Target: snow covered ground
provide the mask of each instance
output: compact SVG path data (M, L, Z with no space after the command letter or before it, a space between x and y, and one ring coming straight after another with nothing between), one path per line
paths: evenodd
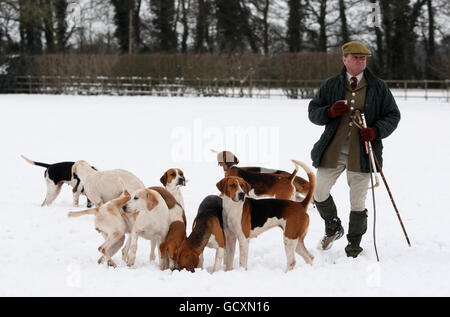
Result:
M310 150L324 129L310 123L307 117L308 100L240 99L212 98L100 97L27 95L0 95L0 133L2 142L0 196L0 296L249 296L450 296L450 245L447 232L450 226L448 179L450 172L450 141L446 127L450 112L450 104L441 101L397 100L403 117L396 132L384 142L385 173L413 246L408 247L384 186L376 189L377 213L377 244L381 261L377 263L374 251L372 234L373 214L369 215L369 229L362 242L364 252L356 259L346 258L344 250L346 239L340 239L328 252L318 251L317 245L323 233L323 223L315 209L310 208L311 224L305 243L315 257L314 265L308 266L298 254L294 271L284 273L286 263L281 230L273 229L250 242L248 271L239 270L236 254L234 271L211 274L215 251L205 250L205 269L192 273L184 271L160 271L156 263L148 261L149 241L139 240L137 259L134 268L127 268L118 254L114 257L119 267L115 269L97 264L98 248L103 239L94 229L93 217L89 216L73 219L67 218L67 212L73 210L71 190L66 185L54 204L48 207L39 207L45 196L44 168L30 165L20 158L20 153L37 161L52 163L61 161L85 159L100 169L124 168L136 174L148 185L157 185L164 171L172 167L181 167L190 181L184 190L189 232L199 204L206 195L219 193L214 185L223 175L208 148L232 150L240 159L242 166L255 165L292 170L290 159L295 158L310 163ZM346 178L342 175L333 192L344 227L348 226L349 205ZM372 211L370 191L366 206Z

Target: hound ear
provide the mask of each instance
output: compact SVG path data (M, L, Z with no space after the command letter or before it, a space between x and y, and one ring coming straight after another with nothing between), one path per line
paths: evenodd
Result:
M158 201L156 197L155 198L155 194L148 190L147 189L147 194L146 198L147 202L147 210L152 210L158 203Z
M233 160L234 165L236 165L240 162L239 161L237 157L233 155L234 157L234 162Z
M179 263L180 262L180 258L183 250L185 247L185 241L187 240L183 239L176 253L175 258L174 258L176 263Z
M221 193L224 193L225 190L226 180L225 178L223 179L216 184L216 186Z
M165 187L167 183L167 173L166 171L160 179L160 181Z
M240 182L241 187L246 194L248 195L250 190L251 190L251 186L244 180L242 180L241 184Z

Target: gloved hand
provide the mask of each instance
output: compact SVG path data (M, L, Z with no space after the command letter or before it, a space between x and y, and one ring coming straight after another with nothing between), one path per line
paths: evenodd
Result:
M346 113L351 110L350 109L349 106L343 101L336 101L330 108L328 111L330 118L335 118L342 115Z
M377 132L376 128L372 127L367 127L369 128L362 128L359 130L360 136L361 134L360 141L362 142L371 141L377 137Z

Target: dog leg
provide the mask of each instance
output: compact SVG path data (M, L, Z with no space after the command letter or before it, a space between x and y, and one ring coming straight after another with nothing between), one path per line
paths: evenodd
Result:
M233 264L235 252L236 241L237 239L235 235L231 232L227 230L225 232L226 239L225 258L225 265L226 271L229 271L233 269Z
M174 260L170 257L168 255L167 259L168 258L169 265L169 269L173 271L175 268L175 264L176 264Z
M151 246L151 250L149 260L151 262L155 260L156 258L155 253L155 249L157 244L156 240L151 240L150 242Z
M103 263L106 258L107 262L108 266L117 267L117 266L106 251L106 246L111 243L111 241L114 239L108 239L107 241L98 248L99 252L103 255L103 260L100 262Z
M286 272L290 271L291 270L295 267L296 262L295 257L295 250L298 243L298 239L290 239L284 236L284 242L285 250L287 261Z
M170 267L169 256L167 252L166 253L165 255L162 254L159 246L161 243L161 238L158 237L153 240L152 241L152 247L155 246L155 249L157 245L158 247L159 262L160 268L161 270L165 270L169 268Z
M117 242L106 250L111 257L113 257L122 246L125 240L125 235L123 235Z
M137 242L139 234L137 231L133 230L131 233L131 238L130 247L128 253L127 261L127 265L130 267L134 265L136 256L137 248Z
M108 252L109 250L117 244L120 243L119 247L116 250L120 247L123 242L124 238L122 234L119 232L114 232L114 233L110 235L103 245L99 247L99 250L108 261L108 265L110 266L117 267L117 266L111 258L114 253L112 254Z
M105 248L104 252L107 257L109 257L108 262L108 266L110 266L117 267L117 266L111 258L114 256L123 244L125 240L125 236L119 233L118 236L122 235L121 236L118 241L113 241L107 246Z
M248 269L248 259L249 243L249 239L244 237L242 237L238 239L239 243L239 249L240 267L241 267L246 270Z
M296 250L297 253L302 256L302 257L305 261L307 263L311 265L312 265L314 258L314 257L306 248L304 244L304 242L302 238L300 238L297 245Z
M128 254L131 242L131 234L129 234L125 245L122 250L122 257L123 261L127 262L128 260Z
M213 273L219 271L224 257L224 248L220 248L220 247L216 249L215 262L213 269Z
M203 269L204 259L203 253L202 252L199 256L199 262L197 266L197 268Z
M104 243L106 243L107 239L108 239L108 235L104 232L97 229L97 230L103 237L105 241ZM104 255L102 253L102 255L97 261L98 264L100 264L104 263L105 259ZM99 248L100 249L101 245ZM70 212L69 214L71 214Z
M60 183L56 185L55 186L54 182L46 178L47 192L44 202L40 205L43 206L50 205L57 197L59 194L63 183Z
M98 264L100 264L104 263L105 259L106 258L102 255L97 261Z
M77 188L73 188L72 192L73 194L73 206L78 207L79 205L79 199L81 192L82 191Z

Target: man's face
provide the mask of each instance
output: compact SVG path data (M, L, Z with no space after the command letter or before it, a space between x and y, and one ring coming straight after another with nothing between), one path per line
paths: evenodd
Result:
M351 75L356 76L362 72L366 68L366 64L367 60L366 56L355 56L351 54L348 54L347 57L343 56L343 62L346 67L347 70Z

